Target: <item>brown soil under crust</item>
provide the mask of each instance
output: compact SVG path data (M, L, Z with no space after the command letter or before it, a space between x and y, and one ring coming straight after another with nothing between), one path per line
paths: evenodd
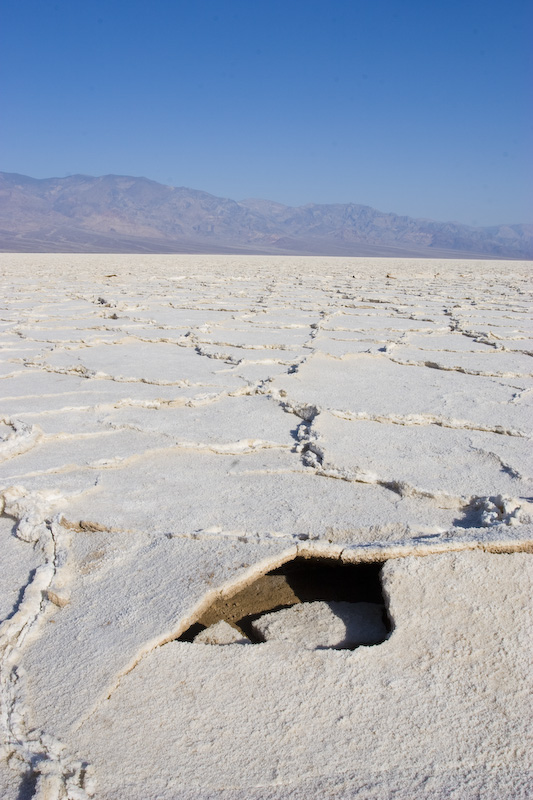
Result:
M380 577L382 563L344 564L334 560L297 558L277 569L260 577L244 588L232 595L218 598L179 639L183 641L192 641L199 631L222 620L227 622L252 639L256 639L251 627L251 622L263 614L304 602L317 600L384 603Z

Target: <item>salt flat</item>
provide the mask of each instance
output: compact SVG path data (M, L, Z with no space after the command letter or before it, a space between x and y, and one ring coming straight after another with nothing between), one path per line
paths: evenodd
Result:
M0 794L6 800L162 799L427 798L528 798L533 792L529 711L533 524L533 340L529 262L222 256L0 255L3 279L0 320L0 469L2 568L0 577L0 693L2 734ZM385 631L377 645L342 646L342 612L349 602L356 622L371 607L374 630ZM311 601L323 602L289 613L278 609ZM277 631L265 641L253 640L252 631ZM316 614L321 631L306 631ZM335 615L335 633L327 634L328 619Z

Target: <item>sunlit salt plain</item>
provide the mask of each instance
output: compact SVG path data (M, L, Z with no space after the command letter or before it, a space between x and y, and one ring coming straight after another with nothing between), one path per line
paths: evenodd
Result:
M0 487L2 495L0 597L1 798L8 800L100 797L104 800L262 800L311 798L513 800L533 794L529 731L533 515L531 263L520 262L205 256L11 255L0 255L4 289L0 303ZM262 628L283 632L261 643L227 643L177 641L206 611L297 556L315 564L382 564L380 578L389 627L384 642L339 649L317 646L307 622L290 638L282 618Z

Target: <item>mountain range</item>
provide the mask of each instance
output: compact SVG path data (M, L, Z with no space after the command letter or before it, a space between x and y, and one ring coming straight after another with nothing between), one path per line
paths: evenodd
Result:
M432 257L533 258L533 226L525 224L473 227L453 222L440 222L387 213L359 204L311 204L295 207L261 199L233 200L214 196L200 190L162 185L146 178L111 175L96 177L77 175L61 178L36 179L23 175L0 172L0 252L112 252L135 253L222 253Z

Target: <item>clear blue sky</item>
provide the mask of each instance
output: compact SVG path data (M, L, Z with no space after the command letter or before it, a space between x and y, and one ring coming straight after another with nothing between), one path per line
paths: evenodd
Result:
M0 22L1 98L0 169L40 177L108 173L140 175L165 183L196 188L232 198L261 197L296 205L311 202L355 202L398 213L476 224L527 222L533 218L533 109L531 44L533 33L531 0L198 0L3 0Z

